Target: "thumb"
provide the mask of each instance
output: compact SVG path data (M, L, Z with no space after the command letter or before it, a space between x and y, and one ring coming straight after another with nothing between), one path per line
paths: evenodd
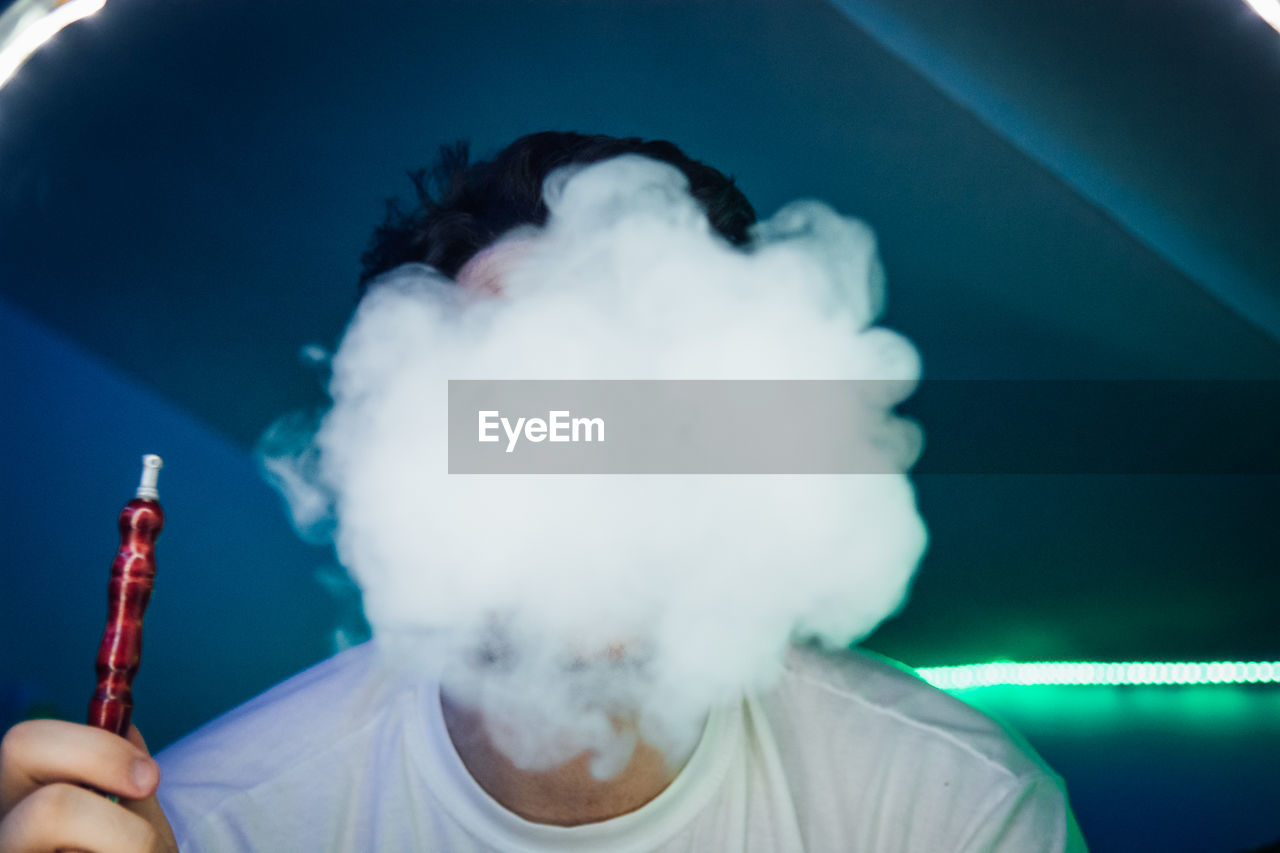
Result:
M127 801L122 803L127 809L148 821L156 831L159 837L160 850L169 851L177 851L177 844L172 830L154 792L149 796L140 799ZM136 726L131 725L127 735L127 740L150 755L144 739Z
M140 732L136 726L131 724L128 731L126 738L129 742L141 749L149 756L150 752Z

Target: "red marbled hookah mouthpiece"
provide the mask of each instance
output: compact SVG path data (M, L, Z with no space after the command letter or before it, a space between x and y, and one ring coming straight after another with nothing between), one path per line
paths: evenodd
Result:
M121 544L112 565L108 591L107 619L96 662L97 688L89 703L88 724L125 736L128 732L133 704L131 686L140 664L143 616L152 591L155 574L154 543L164 524L164 514L158 502L157 481L162 462L159 456L148 454L142 458L143 470L136 497L125 505L119 517Z

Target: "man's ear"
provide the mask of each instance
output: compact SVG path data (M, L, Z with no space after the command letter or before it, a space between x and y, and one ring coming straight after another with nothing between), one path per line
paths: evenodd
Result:
M455 280L464 291L475 294L503 295L505 289L503 284L505 276L531 249L538 230L533 227L521 227L505 234L498 240L474 255L457 273Z

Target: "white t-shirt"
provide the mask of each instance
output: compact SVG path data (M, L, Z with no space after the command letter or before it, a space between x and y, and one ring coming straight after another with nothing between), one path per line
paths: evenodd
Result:
M546 853L570 851L728 853L774 853L844 851L1075 851L1085 849L1058 778L986 716L885 661L860 653L827 653L800 647L790 650L783 678L772 692L711 713L698 746L673 784L636 812L601 822L566 828L529 822L500 806L472 779L448 739L435 682L393 680L377 665L373 643L340 654L290 679L162 752L160 798L182 851L418 851Z

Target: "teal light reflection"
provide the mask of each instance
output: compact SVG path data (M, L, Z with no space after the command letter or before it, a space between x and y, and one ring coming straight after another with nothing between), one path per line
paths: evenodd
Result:
M1082 662L1035 662L1025 663L999 662L955 666L917 668L917 674L941 690L956 690L1003 685L1182 685L1205 684L1280 684L1280 662Z

